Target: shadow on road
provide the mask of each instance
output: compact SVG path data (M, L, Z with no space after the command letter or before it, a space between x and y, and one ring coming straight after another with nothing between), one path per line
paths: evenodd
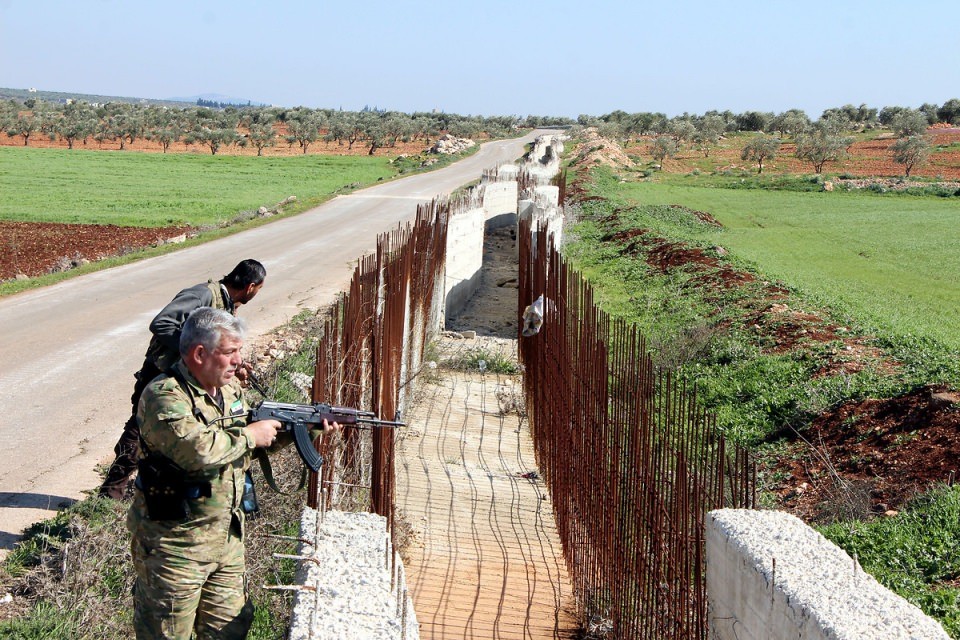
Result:
M11 508L36 509L50 512L50 517L55 516L58 510L68 507L74 504L77 500L63 496L43 494L0 492L0 507ZM22 532L0 531L0 550L12 550L17 542L22 539Z

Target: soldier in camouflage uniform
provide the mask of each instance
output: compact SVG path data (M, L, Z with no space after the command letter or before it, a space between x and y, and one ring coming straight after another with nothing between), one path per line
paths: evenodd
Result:
M211 280L182 290L160 312L151 322L150 329L152 336L142 367L135 375L136 381L134 391L131 397L132 411L114 448L115 458L99 491L100 495L122 500L131 477L135 471L139 447L139 428L137 420L137 411L140 397L144 389L151 380L165 371L179 359L179 343L181 327L190 313L198 308L206 306L225 310L235 315L238 307L251 301L261 288L265 279L266 271L262 264L252 259L246 259L237 264L235 268L218 282ZM242 380L246 371L242 368L237 371Z
M189 639L194 631L198 640L244 638L253 619L253 607L247 598L243 539L245 515L241 506L244 488L244 476L256 447L282 446L291 436L281 432L281 443L276 443L280 423L272 419L247 424L248 407L235 375L242 362L241 351L244 329L242 321L224 310L201 308L191 314L183 327L180 345L181 359L169 371L153 380L143 392L138 412L142 449L135 494L126 522L132 535L132 555L136 574L134 623L137 639Z

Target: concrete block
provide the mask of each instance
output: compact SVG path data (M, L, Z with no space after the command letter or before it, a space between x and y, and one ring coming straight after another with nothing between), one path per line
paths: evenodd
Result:
M886 589L862 569L856 561L794 516L781 512L724 509L708 513L706 532L706 573L711 637L722 640L753 637L769 640L862 640L868 638L872 640L946 640L950 638L939 624L907 601Z

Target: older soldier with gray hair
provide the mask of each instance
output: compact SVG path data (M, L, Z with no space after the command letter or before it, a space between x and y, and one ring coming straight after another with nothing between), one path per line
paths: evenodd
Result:
M157 315L149 325L152 336L141 368L135 375L136 381L131 399L132 411L114 448L115 457L100 488L100 495L120 500L127 494L129 482L136 469L140 442L137 414L141 394L147 385L157 376L167 371L179 358L179 343L182 325L192 311L205 306L222 309L236 315L237 308L250 302L263 286L267 271L260 262L247 258L236 265L233 270L218 282L212 279L180 291ZM238 377L243 379L247 371L242 368L237 370Z
M136 578L134 590L134 625L137 639L156 638L189 639L194 631L198 640L245 638L253 618L253 607L247 597L245 580L243 492L245 472L249 467L255 449L289 444L290 436L284 432L277 444L280 423L274 419L248 423L248 406L235 376L242 362L241 351L245 331L243 322L226 311L203 306L192 313L184 324L180 340L181 359L167 373L154 379L144 390L138 409L142 449L134 499L127 518ZM339 430L337 423L323 427Z

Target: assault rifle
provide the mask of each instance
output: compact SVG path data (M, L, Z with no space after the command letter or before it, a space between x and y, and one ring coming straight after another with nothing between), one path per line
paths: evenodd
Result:
M266 400L250 411L250 422L271 419L281 422L284 430L293 432L295 447L308 468L315 472L319 470L324 460L313 446L309 433L312 425L322 428L324 419L331 423L336 422L344 426L351 425L359 429L382 427L393 427L404 426L403 422L379 420L374 413L322 403L308 404L285 403Z

